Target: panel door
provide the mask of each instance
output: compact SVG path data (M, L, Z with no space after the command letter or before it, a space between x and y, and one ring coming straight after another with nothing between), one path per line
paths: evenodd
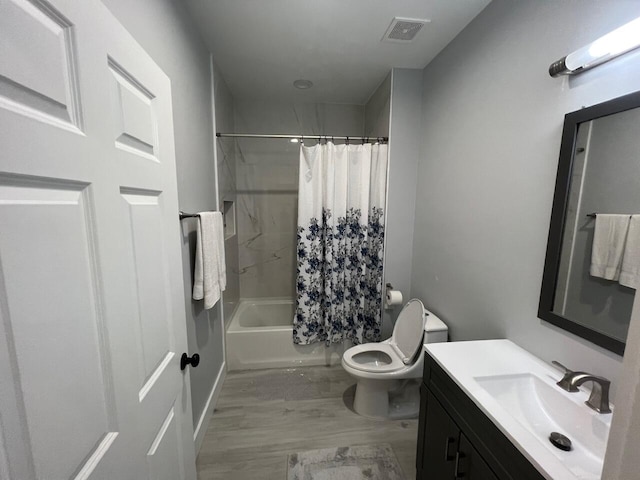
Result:
M188 375L179 370L179 355L186 350L184 303L179 248L179 230L170 80L98 0L0 0L0 479L195 479L195 461Z
M421 393L426 400L426 411L424 415L424 426L420 425L423 432L422 450L417 453L421 459L421 479L442 480L454 478L455 463L460 431L456 425L432 393L423 386Z
M497 480L497 476L493 472L488 465L469 441L463 433L461 433L457 464L456 479L461 478L472 480Z

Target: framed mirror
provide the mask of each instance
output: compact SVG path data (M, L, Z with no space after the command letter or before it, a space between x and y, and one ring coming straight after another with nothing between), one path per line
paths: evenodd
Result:
M615 281L596 277L590 274L590 268L596 218L598 214L640 215L640 91L571 113L565 116L540 299L538 314L540 318L618 354L623 355L633 302L636 291Z

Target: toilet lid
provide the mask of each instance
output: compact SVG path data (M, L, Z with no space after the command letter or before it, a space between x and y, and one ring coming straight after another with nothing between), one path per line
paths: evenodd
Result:
M405 365L411 363L417 351L422 346L424 329L425 315L425 311L423 303L417 299L411 299L403 308L396 321L390 343L398 355Z

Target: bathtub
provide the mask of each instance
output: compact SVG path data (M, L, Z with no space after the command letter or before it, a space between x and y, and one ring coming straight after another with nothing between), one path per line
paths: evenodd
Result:
M295 306L292 298L260 298L258 299L242 299L235 311L226 332L226 350L228 371L301 366L306 365L331 365L341 363L342 352L351 345L337 344L326 347L324 343L309 345L295 345L292 341L292 325Z

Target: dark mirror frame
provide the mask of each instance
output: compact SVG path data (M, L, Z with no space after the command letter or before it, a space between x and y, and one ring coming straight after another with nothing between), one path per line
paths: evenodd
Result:
M619 355L624 355L625 342L610 337L604 334L591 329L553 312L553 305L555 296L567 207L576 140L579 124L617 113L640 107L640 92L636 92L570 113L565 115L555 189L544 268L538 313L539 318L557 326Z

